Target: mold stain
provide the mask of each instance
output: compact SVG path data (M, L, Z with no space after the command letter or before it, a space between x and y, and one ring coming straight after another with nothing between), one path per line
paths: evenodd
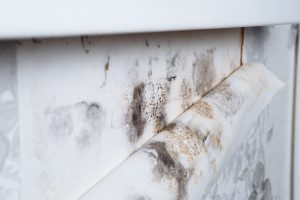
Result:
M128 111L128 118L129 118L127 122L129 124L130 128L129 133L128 131L128 136L129 142L133 144L137 142L140 137L142 136L146 123L146 119L145 119L143 114L144 106L144 93L145 87L144 83L141 83L134 87L133 91L131 104Z
M48 124L48 130L50 134L55 140L59 140L64 139L73 140L78 148L84 148L90 146L91 142L96 142L100 140L101 132L103 117L103 112L99 104L94 102L92 103L83 102L79 102L71 106L58 107L52 111L46 111L46 120Z
M145 40L145 43L148 48L150 47L149 42L148 40Z
M95 102L91 103L82 102L81 104L83 104L85 108L86 107L84 115L85 126L81 128L80 134L77 136L76 141L77 146L81 148L84 148L89 147L92 141L100 140L101 132L103 117L103 112L99 104Z
M159 132L160 131L164 128L166 124L166 120L165 105L167 101L167 97L169 93L169 84L167 83L150 83L151 98L148 104L147 105L146 111L146 116L148 116L149 121L151 121L155 133Z
M230 84L225 81L219 85L207 95L208 98L212 98L216 104L217 107L222 110L225 114L225 115L230 116L234 115L240 108L243 104L244 100L242 94L240 94L231 87Z
M209 105L206 101L202 100L197 101L193 106L192 109L197 113L204 117L209 118L210 118L210 119L214 117L214 113L212 108L210 104Z
M195 88L195 90L197 93L197 95L201 96L206 93L210 89L213 87L213 83L215 78L214 59L214 54L215 50L214 49L210 49L205 52L205 53L198 55L195 52L195 59L192 65L193 67L193 80Z
M73 119L71 115L70 108L68 107L59 107L57 108L51 112L47 113L47 117L49 132L50 130L51 135L57 139L62 138L69 136L73 133Z
M110 65L110 56L108 56L107 59L107 61L104 66L104 80L100 86L100 88L104 87L106 84L107 79L107 75Z
M32 41L33 44L41 44L43 42L41 40L33 38Z
M8 157L9 153L9 143L6 137L5 136L1 131L0 134L0 172L1 172L5 164L6 158Z
M202 152L203 148L203 139L202 139L204 134L197 130L189 127L181 123L171 123L164 129L165 131L161 133L167 141L170 141L170 147L175 154L174 153L174 158L178 159L178 155L179 155L187 161L190 166L192 166L197 156Z
M181 86L180 95L182 99L182 103L181 106L183 109L184 110L188 109L192 104L192 90L190 86L190 83L186 80L184 79L182 82Z
M89 53L90 50L88 49L86 44L87 42L90 46L91 45L91 41L88 40L88 36L82 36L80 37L81 45L85 53Z
M213 132L208 135L210 143L211 143L213 147L218 149L221 150L223 149L223 147L219 134L218 134L214 132Z
M152 150L153 150L157 153L148 152L151 157L155 159L156 159L156 164L153 170L154 175L158 178L160 179L164 177L165 178L170 179L168 178L175 179L177 188L177 194L176 199L178 200L182 200L186 199L187 194L187 190L186 188L189 178L189 172L183 167L181 163L173 159L166 147L166 146L165 142L163 142L156 141L148 144L146 148Z
M166 79L171 82L175 80L177 76L178 66L180 62L180 57L179 53L177 53L169 59L167 61L167 75Z

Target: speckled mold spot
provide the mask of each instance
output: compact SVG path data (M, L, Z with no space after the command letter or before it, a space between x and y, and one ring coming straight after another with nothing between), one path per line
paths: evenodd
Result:
M201 96L207 92L208 90L212 88L215 77L214 56L214 49L210 49L205 52L206 53L199 54L199 55L195 53L195 59L192 65L193 67L193 79L195 90L197 93L197 95Z
M209 118L213 118L214 116L213 110L210 104L207 102L203 100L201 100L197 101L193 106L192 109L197 113L203 116L204 117Z
M180 95L182 99L182 106L183 110L185 110L189 108L192 104L192 90L190 86L190 83L186 80L184 79L182 82L181 86Z
M172 123L166 127L164 132L161 133L164 137L166 139L169 141L170 147L175 154L173 155L177 158L179 156L184 159L190 164L188 165L192 165L196 158L202 151L202 143L201 136L199 136L203 134L197 132L197 130L188 127L183 124L177 123Z
M169 92L169 83L167 82L160 82L152 83L154 82L149 82L146 86L146 92L149 97L150 95L150 99L146 102L145 109L145 114L148 121L151 122L153 129L154 132L156 133L160 131L165 127L166 123L166 119L165 106Z

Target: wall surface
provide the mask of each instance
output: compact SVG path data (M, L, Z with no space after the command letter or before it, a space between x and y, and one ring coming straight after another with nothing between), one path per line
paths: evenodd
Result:
M236 154L232 159L215 185L212 189L209 195L210 199L226 198L231 199L254 199L262 197L265 199L292 199L291 189L292 185L292 134L294 102L294 87L295 63L297 43L297 26L291 25L283 25L279 26L246 28L245 33L243 49L243 62L259 62L264 64L280 79L285 83L285 87L276 96L257 121L253 129ZM257 180L258 176L261 179Z
M249 130L247 138L223 167L223 173L215 180L207 194L207 199L253 199L258 198L282 200L291 198L293 104L297 27L292 25L280 25L264 27L245 28L243 42L241 38L241 29L236 29L167 33L49 39L37 40L25 40L14 42L1 42L0 51L0 199L72 199L77 198L125 159L138 148L234 71L241 63L241 58L244 63L256 62L265 64L267 68L285 83L285 87L278 93Z

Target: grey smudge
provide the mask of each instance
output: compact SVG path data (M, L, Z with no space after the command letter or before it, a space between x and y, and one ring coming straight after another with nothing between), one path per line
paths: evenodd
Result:
M252 191L250 194L249 199L247 200L256 200L257 198L257 192L256 191Z
M263 193L262 200L271 200L273 199L272 194L272 190L270 181L267 177L267 180L266 178L262 185L262 189Z
M67 107L58 107L53 111L47 114L49 121L49 129L51 134L57 138L68 136L72 134L73 130L73 120L71 116L70 109Z
M260 188L263 182L265 175L265 170L264 165L261 161L257 162L253 176L252 182L252 186L255 191L258 191Z
M80 38L82 47L85 52L85 53L89 53L89 50L86 46L86 40L88 40L88 36L81 36ZM90 45L91 43L89 40L88 44Z
M266 141L268 144L271 140L273 135L273 127L268 131Z
M128 116L127 123L129 124L130 128L128 135L129 140L132 144L136 143L138 139L142 136L146 122L146 118L145 120L143 115L144 105L144 91L145 87L144 83L140 83L140 84L134 87L133 92L131 104L128 111Z
M0 134L0 172L1 172L4 166L5 162L6 159L9 153L9 143L7 139L5 137L1 131Z
M195 59L193 63L193 80L196 92L200 97L210 89L212 88L214 79L215 78L214 63L214 51L215 50L211 49L206 51L207 52L199 55L198 56L195 52Z
M178 67L180 60L180 58L179 53L177 53L169 59L167 61L167 78L165 78L169 81L175 80L177 76Z
M176 180L177 184L177 200L181 200L186 199L187 192L186 187L189 178L188 173L188 171L183 167L181 163L173 159L167 149L166 146L165 142L154 141L156 142L154 142L149 143L146 147L146 149L154 149L157 155L152 154L154 153L149 153L150 156L156 159L156 165L154 169L153 168L153 173L157 175L161 178L164 176L170 176L174 178Z
M64 138L70 140L74 140L76 145L80 148L88 147L92 141L95 142L99 141L101 135L101 131L103 118L103 112L99 104L95 102L90 103L82 101L71 106L62 106L57 108L52 111L47 111L46 116L48 127L49 133L53 138L58 140ZM75 130L74 127L75 123L77 125Z
M254 62L265 63L267 59L265 56L265 49L264 47L266 42L270 35L270 27L251 27L253 28L249 28L245 29L245 40L244 45L246 50L247 61L245 62Z
M145 43L148 48L149 48L150 45L149 44L148 40L145 40Z
M105 86L107 78L107 73L109 69L110 63L110 56L108 56L107 59L107 61L104 66L104 80L100 86L101 89L104 85Z
M209 93L208 93L207 97L212 98L215 102L218 107L225 112L226 115L230 116L235 114L243 104L244 100L242 95L235 90L225 81L219 85L213 90Z
M32 41L34 44L41 44L43 42L41 40L33 38Z

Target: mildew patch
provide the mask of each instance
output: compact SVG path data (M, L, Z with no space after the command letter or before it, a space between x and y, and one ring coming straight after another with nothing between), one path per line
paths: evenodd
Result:
M166 119L165 106L169 92L169 83L164 82L160 82L152 83L154 82L149 82L146 86L146 90L147 94L151 97L149 98L146 104L145 111L145 115L148 120L152 123L153 131L157 133L158 132L160 131L165 127L166 123Z
M173 159L168 151L166 147L166 143L164 142L155 141L148 144L146 148L147 149L156 151L154 152L148 152L150 156L156 159L156 164L153 170L154 175L158 178L175 179L177 188L177 195L176 199L181 200L186 199L187 193L187 189L186 189L188 181L190 176L189 171L184 168L181 163L176 160Z
M212 118L214 117L214 113L212 108L211 105L204 100L200 100L198 101L193 105L192 109L197 113L203 116L204 117L208 118Z
M217 87L213 90L207 95L208 97L214 99L214 101L219 108L228 116L234 115L240 108L242 105L244 101L242 94L238 93L238 91L233 89L230 84L226 83L228 82L223 82Z
M149 42L148 40L145 40L145 43L148 48L150 47Z
M215 132L211 132L210 134L209 132L208 138L209 136L209 141L213 148L215 148L221 150L223 149L223 146L221 142L220 133Z
M52 136L58 139L62 137L65 137L71 135L73 132L73 119L71 115L70 108L71 107L58 107L52 111L46 112L46 114L48 125L49 131Z
M167 78L165 78L169 81L171 81L175 80L177 76L178 68L180 61L180 57L179 53L177 53L165 62L167 62L167 76L166 74Z
M182 99L182 103L181 105L184 110L188 109L192 104L192 90L190 86L190 83L186 80L184 79L182 82L181 86L180 95Z
M101 89L104 85L105 86L107 78L107 73L109 69L110 63L110 56L108 56L107 59L107 61L104 66L104 77L105 75L103 83L100 85L100 87Z
M149 196L145 195L134 195L130 197L129 196L128 200L151 200L151 198Z
M43 42L41 40L33 38L32 41L32 43L37 44L41 44Z
M210 168L212 173L215 174L216 172L216 161L217 160L213 159L209 162Z
M205 51L207 52L199 55L198 56L195 52L195 59L192 65L193 67L193 80L195 88L195 90L199 96L201 96L213 87L213 83L215 78L214 57L214 49L212 49Z
M91 41L89 40L88 36L81 36L80 39L82 47L85 52L85 53L89 53L90 50L88 49L86 44L91 45Z
M6 159L9 153L9 143L5 136L1 131L0 134L0 172L1 172L5 164Z
M179 123L172 123L163 130L167 130L161 134L169 141L171 150L176 153L173 155L176 159L180 158L178 156L188 162L189 165L192 165L198 155L202 152L203 148L203 142L202 137L204 134L197 130L186 126L186 125Z
M133 144L137 142L137 141L142 135L146 124L146 120L144 117L143 113L145 108L144 107L145 102L144 99L144 93L145 87L144 83L139 84L133 88L133 92L131 104L128 111L128 116L127 123L129 124L130 128L129 132L128 133L128 137L129 141Z
M74 141L77 147L81 148L89 146L91 142L100 139L103 117L103 112L99 104L94 102L93 103L81 102L71 106L59 107L51 111L46 111L46 117L48 128L48 132L53 139L59 140L63 138L67 138Z

